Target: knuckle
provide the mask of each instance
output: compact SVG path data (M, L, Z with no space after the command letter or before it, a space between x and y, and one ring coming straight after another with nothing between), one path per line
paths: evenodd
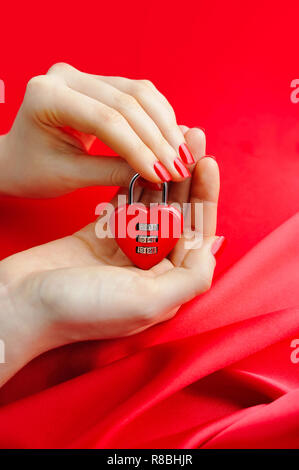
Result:
M126 162L122 161L117 165L113 166L111 169L110 179L112 187L113 186L126 186L128 185L130 181L132 176L131 173L130 168Z
M135 94L138 96L142 95L147 94L155 88L153 84L148 80L137 80L135 83Z
M170 161L174 161L177 157L177 154L174 148L165 140L163 136L162 135L162 139L160 141L161 154L165 155Z
M124 93L120 93L118 96L118 105L122 108L127 108L134 109L138 107L139 107L137 100L132 96L128 94Z
M67 71L73 68L68 64L63 62L59 62L51 66L48 71L47 74L62 74Z
M111 170L110 178L111 180L111 185L114 186L118 186L121 176L121 172L119 168L115 167Z
M147 147L143 141L138 137L137 137L133 143L132 147L133 147L136 154L137 155L142 155L142 159L143 157L146 162L146 158L148 158L152 160L154 158L155 160L155 157L151 149Z
M167 106L163 109L163 113L161 113L161 118L163 125L165 135L170 136L175 136L177 133L179 129L177 124L176 117L175 113L171 107L170 110Z
M33 94L43 91L49 87L49 82L48 77L44 75L42 75L31 78L27 84L27 93Z
M120 113L116 110L112 108L109 109L108 109L103 113L102 114L102 119L108 124L114 125L116 124L120 124L122 123L124 119Z
M149 80L147 79L141 79L143 80L139 80L139 82L143 87L144 88L156 89L155 85Z
M50 78L44 75L40 75L42 76L38 76L31 78L27 84L25 97L23 102L24 108L30 112L36 112L43 108L47 102L52 90L52 84Z

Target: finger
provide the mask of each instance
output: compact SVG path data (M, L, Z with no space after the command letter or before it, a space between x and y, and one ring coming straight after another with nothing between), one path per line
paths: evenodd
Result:
M123 117L138 136L164 166L168 171L173 179L179 181L189 176L188 170L181 163L175 150L169 143L162 134L157 124L140 104L135 97L122 91L108 83L88 74L81 72L66 64L58 64L50 69L48 74L58 76L63 79L69 87L102 103L119 113ZM157 97L153 96L153 101L157 101ZM141 154L138 159L142 158Z
M62 174L67 174L70 187L70 190L81 187L98 185L117 186L121 186L128 187L129 183L135 172L123 159L115 157L96 156L84 155L75 152L63 156L59 170ZM189 194L190 182L187 180L179 183L169 183L169 203L176 201L181 204L186 201L187 194ZM148 190L143 192L143 197L141 201L145 204L152 202L158 202L162 199L160 191L155 191ZM200 152L197 152L196 158L199 158Z
M79 131L96 136L126 160L128 164L132 167L146 179L156 183L160 183L165 180L169 180L171 176L165 168L158 160L153 153L143 142L130 126L126 120L121 114L104 104L74 90L65 85L55 77L46 76L42 77L36 77L29 82L24 107L30 107L30 115L34 115L41 123L57 127L69 126Z
M204 132L198 128L194 128L190 129L186 126L184 126L185 134L185 138L189 147L192 148L192 152L194 156L196 162L200 160L205 154L206 150L206 140ZM189 200L189 195L191 184L191 179L187 179L177 184L173 184L169 189L169 202L176 202L181 205ZM194 164L189 169L192 175L194 168Z
M154 121L157 125L166 139L172 146L180 156L182 160L185 164L189 165L194 163L194 158L185 141L184 136L176 121L176 117L173 108L163 94L148 80L133 80L121 77L107 77L98 75L97 78L105 82L134 97L140 104L147 113Z
M190 195L190 204L184 212L184 233L178 242L171 254L170 259L175 266L180 266L188 253L192 244L192 240L197 243L201 243L204 238L214 236L216 232L217 216L217 209L220 183L219 180L219 171L218 166L215 160L207 157L202 159L197 163L193 172Z
M63 191L68 183L69 187L70 192L75 189L90 186L95 186L99 185L104 186L121 186L128 187L131 180L135 173L135 171L126 161L121 158L115 157L95 156L80 154L75 151L71 153L62 155L60 159L60 163L56 170L63 180Z
M183 181L178 183L170 184L169 187L168 196L168 200L170 204L175 202L182 206L183 202L185 202L189 195L189 191L191 180L192 179L187 179ZM186 135L189 129L189 127L182 125L179 126L186 140ZM189 170L192 175L192 170L193 166L189 168Z
M184 217L190 217L190 229L192 229L195 220L199 226L198 231L203 225L204 203L201 201L195 201L191 202L190 207L183 207L183 203L188 203L191 184L194 184L194 196L196 193L195 188L200 185L199 191L204 195L208 196L206 187L213 183L213 179L219 177L218 173L210 176L209 181L203 174L202 178L200 170L195 176L196 181L192 183L191 179L178 183L171 183L169 186L169 191L168 204L178 204L183 213ZM186 125L184 128L186 139L194 154L197 162L205 155L206 147L206 140L204 132L198 128L189 129ZM189 241L183 235L176 245L170 256L172 263L176 266L180 266L188 250ZM145 190L142 196L142 203L147 204L161 201L161 195L155 191ZM209 213L209 208L207 205L207 224L210 220ZM202 164L200 168L204 171L206 165ZM195 169L196 165L193 165L191 172ZM184 229L188 232L188 224ZM217 208L214 216L217 217ZM190 234L187 232L186 236ZM198 235L201 237L201 233Z
M195 127L194 128L190 128L185 135L186 141L187 139L188 146L192 152L192 153L195 158L196 162L198 161L205 155L206 151L206 137L205 133L202 128Z
M185 234L180 239L174 248L170 256L172 263L176 266L180 266L188 250L189 240L185 238L190 234L190 230L188 230L188 221L190 217L190 226L191 224L191 216L192 212L189 206L185 205L183 208L183 213L185 221L186 221L184 230ZM194 128L190 129L186 127L185 137L189 146L192 150L197 162L205 155L206 149L206 140L204 132L198 128ZM174 184L171 187L169 193L169 198L170 202L177 201L181 206L185 203L189 201L191 184L192 184L192 180L190 179L183 182ZM196 164L192 166L190 170L193 176L193 174Z
M147 204L151 202L159 202L161 195L155 192L158 191L156 190L161 191L162 187L151 188L149 185L145 185L145 190L143 193L141 201L142 203ZM185 135L189 128L187 126L181 125L180 126L180 127L184 135ZM172 186L176 183L169 182L168 185L168 195L170 194ZM184 181L189 181L189 178Z
M191 228L202 233L204 237L210 237L215 235L217 222L217 210L220 186L220 182L219 169L217 163L213 158L205 157L198 162L194 171L191 186L190 198L191 206Z
M196 296L203 293L210 288L216 262L211 250L216 237L211 237L206 239L200 248L190 250L182 267L176 267L147 281L148 287L144 286L144 292L149 294L151 305L153 312L161 312L165 314L180 305L190 300ZM145 303L148 300L144 298Z

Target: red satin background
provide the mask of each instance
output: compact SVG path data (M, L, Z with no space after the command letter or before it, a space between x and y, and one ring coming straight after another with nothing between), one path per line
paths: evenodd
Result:
M142 447L217 448L297 448L299 443L299 365L291 362L291 341L299 337L298 250L298 173L299 169L298 104L290 103L291 81L297 77L298 9L295 2L209 2L187 1L180 5L172 2L115 2L111 5L94 1L81 5L53 0L50 4L30 1L14 6L11 2L1 6L1 50L0 77L6 84L6 104L0 104L0 133L8 131L22 99L26 82L31 76L43 73L55 62L64 61L88 72L151 79L173 104L179 123L206 128L209 153L215 154L220 165L222 181L218 233L227 237L228 243L218 262L214 285L208 293L183 306L173 320L128 339L80 343L49 352L33 361L0 390L0 447L39 447L138 448ZM54 200L35 201L4 197L0 199L1 257L68 234L94 219L94 209L99 202L109 199L115 190L109 188L88 188ZM104 150L98 142L93 152Z

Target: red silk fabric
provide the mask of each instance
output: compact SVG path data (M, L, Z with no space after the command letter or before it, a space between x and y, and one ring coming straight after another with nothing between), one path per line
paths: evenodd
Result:
M159 5L159 10L136 6L130 14L122 3L117 19L111 8L95 2L93 9L98 15L70 10L59 3L60 19L56 19L54 6L43 21L24 25L22 14L13 27L2 31L11 47L9 53L4 49L2 59L8 102L1 105L1 132L7 132L20 103L26 81L32 76L44 72L51 63L64 60L86 71L152 79L175 107L180 122L192 126L202 126L207 129L208 152L216 155L220 166L222 181L219 215L218 234L227 236L228 243L218 262L214 284L209 292L184 305L174 319L133 337L118 340L88 342L66 346L47 353L31 362L0 390L0 447L95 448L282 448L299 448L299 366L293 340L299 339L299 247L298 184L299 162L298 117L299 105L290 101L290 81L297 78L295 65L298 9L291 1L278 11L260 1L251 3L248 9L240 4L190 2L189 8L178 10ZM53 200L37 201L0 197L1 257L68 234L93 220L96 204L109 198L115 190L90 188ZM15 47L20 56L17 69L11 62ZM50 35L53 23L65 33ZM24 52L33 49L37 55L36 62ZM35 43L39 33L44 37L41 45ZM97 143L93 150L96 154L104 149ZM95 49L94 44L100 44L101 58ZM21 41L8 40L15 33ZM179 34L178 43L174 39L176 28Z

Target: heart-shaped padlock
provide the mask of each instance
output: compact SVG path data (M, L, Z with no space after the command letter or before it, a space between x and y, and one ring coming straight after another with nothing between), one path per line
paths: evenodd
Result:
M140 174L135 174L130 183L129 192L128 203L117 207L110 218L110 227L117 243L122 250L135 265L142 269L148 269L157 264L170 253L176 244L180 237L183 229L183 216L179 209L173 206L167 204L167 183L163 183L163 200L161 204L153 203L148 207L141 203L133 203L133 197L134 185Z

